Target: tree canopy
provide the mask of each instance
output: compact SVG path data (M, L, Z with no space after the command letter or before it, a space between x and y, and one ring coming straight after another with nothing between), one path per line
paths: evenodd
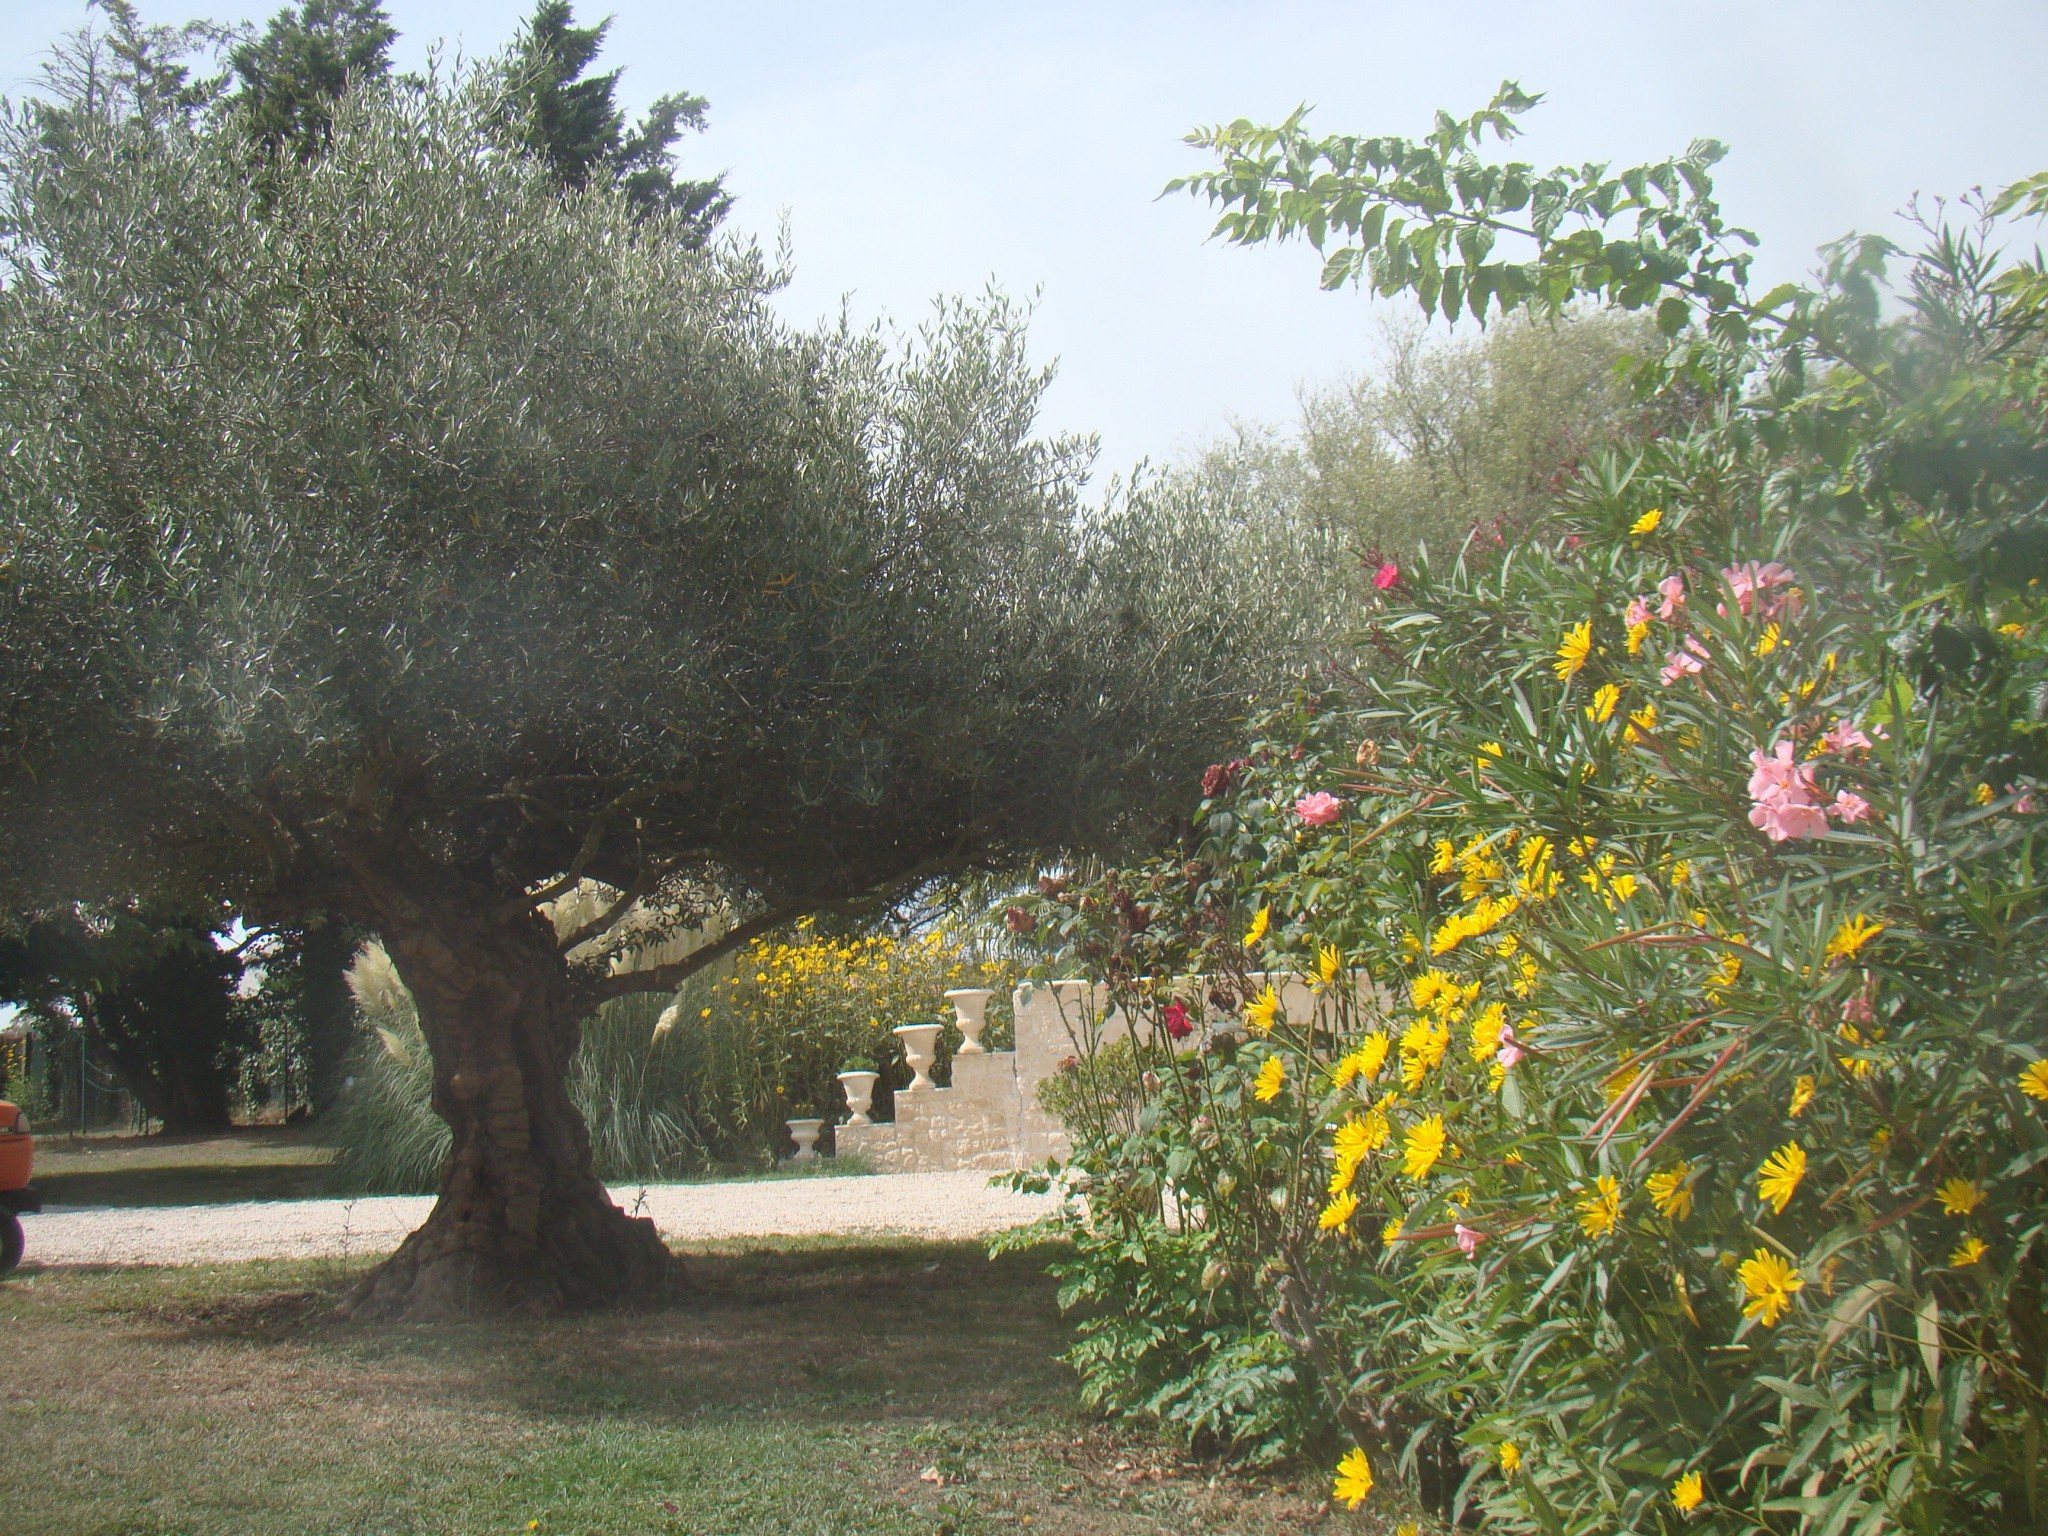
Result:
M516 1292L544 1303L661 1289L668 1261L605 1203L559 1081L582 1012L617 991L669 987L715 952L809 909L881 899L928 875L1111 841L1136 831L1319 620L1327 568L1312 540L1136 495L1084 506L1085 443L1032 435L1046 373L1028 362L1020 315L999 299L947 303L899 350L874 333L791 330L772 311L776 275L746 246L690 247L683 213L643 210L615 183L573 190L507 141L518 73L492 68L403 91L358 92L336 103L327 154L283 162L254 190L236 136L185 117L153 122L68 102L74 132L59 153L29 112L0 127L0 429L6 603L0 606L0 860L14 905L159 895L228 900L260 922L332 912L380 933L419 1002L456 1143L436 1220L387 1275L378 1306L450 1305ZM599 938L631 910L637 934L730 918L723 940L671 966L615 971ZM558 940L537 909L582 878L618 893L591 927Z

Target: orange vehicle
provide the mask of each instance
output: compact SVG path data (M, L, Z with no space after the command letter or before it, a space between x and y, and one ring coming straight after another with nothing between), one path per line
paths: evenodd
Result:
M34 1142L27 1119L16 1105L0 1100L0 1273L13 1269L20 1261L24 1248L24 1238L18 1215L41 1210L40 1196L30 1181L33 1165Z

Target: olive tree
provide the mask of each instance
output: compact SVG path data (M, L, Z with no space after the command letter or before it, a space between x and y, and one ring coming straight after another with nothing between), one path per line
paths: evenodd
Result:
M680 1277L654 1230L608 1200L563 1082L584 1015L609 996L676 987L690 971L805 912L885 901L931 877L1113 842L1141 831L1259 685L1318 632L1324 561L1294 535L1132 495L1084 504L1087 444L1033 435L1045 374L1029 363L1019 318L999 300L946 304L902 346L843 326L795 331L773 313L774 271L731 241L695 250L607 183L569 194L508 137L504 72L486 69L415 89L359 93L336 104L328 154L283 164L252 193L245 136L208 119L143 122L72 104L62 153L19 111L0 132L0 898L23 907L75 899L224 899L265 924L330 912L379 935L415 999L434 1060L434 1106L454 1132L434 1213L351 1298L361 1316L660 1299ZM720 935L663 964L625 965L608 937L626 918L636 946L670 932ZM613 893L590 920L558 934L549 904L586 881Z

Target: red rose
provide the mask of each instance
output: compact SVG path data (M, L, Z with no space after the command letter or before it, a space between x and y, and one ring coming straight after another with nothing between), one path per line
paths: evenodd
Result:
M1176 999L1164 1012L1163 1019L1168 1035L1175 1040L1181 1040L1189 1037L1194 1031L1185 1005Z
M1032 933L1037 925L1037 918L1024 908L1012 905L1006 908L1004 916L1006 926L1010 932L1021 935Z

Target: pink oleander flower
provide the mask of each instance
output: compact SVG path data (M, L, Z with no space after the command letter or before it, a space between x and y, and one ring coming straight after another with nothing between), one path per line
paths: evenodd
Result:
M1837 792L1835 799L1828 809L1830 815L1846 824L1853 824L1861 822L1872 814L1872 808L1869 802L1852 791L1844 789Z
M1753 771L1747 785L1747 792L1753 800L1761 801L1772 796L1796 792L1809 798L1815 785L1814 766L1796 761L1794 744L1787 739L1776 742L1771 756L1757 750L1751 752Z
M1458 1248L1469 1258L1473 1256L1484 1237L1483 1232L1458 1222L1454 1227L1454 1234Z
M1790 583L1793 579L1791 571L1779 562L1759 563L1752 561L1733 565L1723 569L1721 573L1744 616L1752 615L1757 594L1768 594L1772 589ZM1769 612L1776 613L1782 600L1772 602Z
M1816 798L1817 786L1813 764L1796 762L1794 744L1788 740L1776 741L1771 755L1755 749L1751 754L1753 769L1746 790L1755 803L1748 818L1752 826L1765 833L1773 842L1824 836L1828 828L1827 811Z
M1625 624L1630 628L1649 624L1651 611L1645 598L1635 597L1630 600L1625 609Z
M1846 719L1838 719L1834 727L1823 733L1820 739L1826 749L1839 755L1848 756L1858 752L1868 752L1874 747L1870 736Z
M1394 588L1400 583L1401 573L1397 562L1387 561L1379 566L1372 579L1372 585L1376 591L1385 592Z
M1177 1041L1188 1038L1193 1032L1193 1026L1190 1020L1187 1007L1176 999L1163 1012L1163 1023L1170 1038Z
M1685 602L1686 594L1683 574L1673 574L1661 580L1657 585L1662 600L1656 612L1658 618L1667 622L1672 621Z
M1822 807L1788 800L1756 805L1749 814L1750 823L1774 842L1792 839L1812 839L1824 836L1828 828L1826 812Z
M1844 1023L1862 1028L1871 1027L1875 1022L1875 1012L1872 999L1866 988L1852 995L1843 1004L1842 1017Z
M1703 669L1703 661L1685 650L1671 652L1665 665L1659 672L1660 683L1666 687L1672 686L1687 676L1699 674Z
M1515 1035L1512 1025L1504 1025L1498 1038L1497 1059L1504 1068L1514 1068L1526 1055L1525 1048Z
M1294 807L1295 813L1304 824L1316 827L1325 826L1335 821L1341 813L1343 802L1337 797L1326 791L1319 791L1296 800Z

